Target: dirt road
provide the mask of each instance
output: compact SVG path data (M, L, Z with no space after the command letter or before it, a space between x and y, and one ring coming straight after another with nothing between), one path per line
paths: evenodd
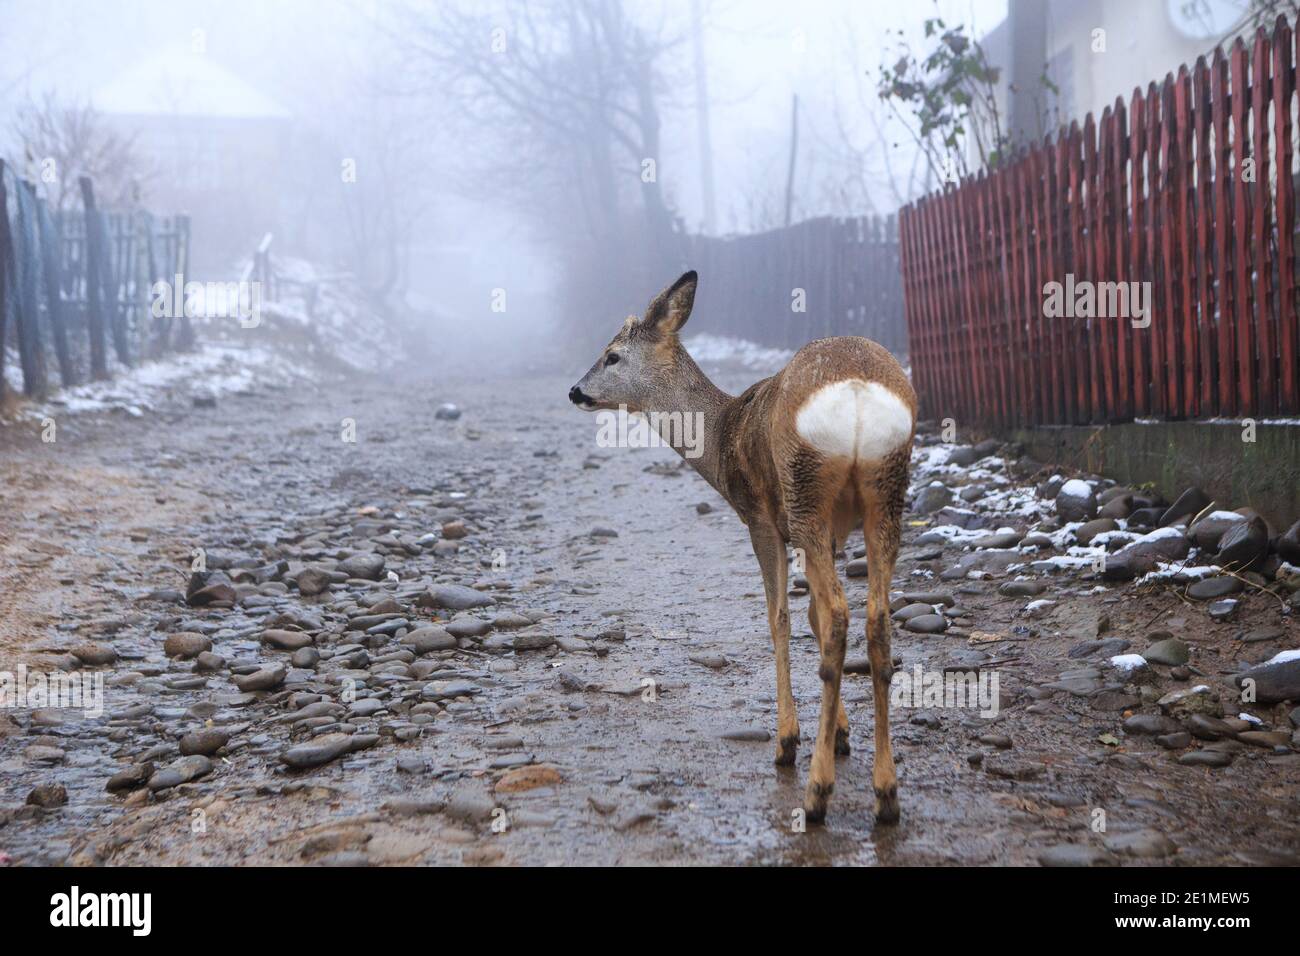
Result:
M1026 569L1058 545L970 550L967 541L918 541L937 521L913 514L894 586L946 611L941 633L895 632L899 672L983 671L998 676L997 716L921 700L893 711L903 823L879 830L872 823L870 677L846 677L853 753L842 760L826 827L797 826L820 691L805 597L792 596L794 686L805 736L795 769L773 767L774 675L759 577L744 529L714 492L665 449L598 448L595 421L569 408L560 374L496 382L399 370L384 380L252 393L140 417L71 420L46 444L35 425L0 433L0 669L102 673L104 715L41 707L0 709L0 858L14 864L399 863L853 864L1242 863L1300 861L1300 755L1293 751L1290 705L1240 705L1227 675L1300 644L1286 597L1244 592L1232 620L1216 621L1172 585L1102 585L1085 569ZM1228 719L1248 711L1276 741L1192 738L1156 741L1163 695L1205 683ZM997 493L967 506L1022 535L1051 511L1027 506L1001 457L945 473L952 487L981 480ZM1108 657L1144 650L1165 632L1190 649L1187 671L1153 662L1131 673L1113 669ZM851 657L861 657L866 578L850 578ZM184 596L197 548L209 575L193 605ZM444 400L463 409L456 421L434 418ZM1201 750L1218 755L1192 766L1178 760ZM1127 718L1152 717L1153 736Z

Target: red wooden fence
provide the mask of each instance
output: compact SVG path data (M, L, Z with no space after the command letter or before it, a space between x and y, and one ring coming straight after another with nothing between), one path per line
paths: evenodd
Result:
M1098 123L1091 115L996 169L909 205L900 214L901 262L913 377L926 416L999 426L1117 422L1141 418L1300 415L1300 361L1295 268L1296 224L1293 124L1296 120L1296 36L1281 17L1271 35L1260 29L1249 47L1242 40L1171 75L1105 110ZM1048 283L1065 283L1071 274L1075 283L1150 283L1149 327L1136 327L1130 317L1048 317Z

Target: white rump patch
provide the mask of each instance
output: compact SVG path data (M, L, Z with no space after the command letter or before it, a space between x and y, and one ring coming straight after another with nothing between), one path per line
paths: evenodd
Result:
M895 393L879 383L848 379L824 386L811 395L799 409L795 420L796 431L804 441L828 457L867 461L880 460L904 444L912 433L914 423L910 409Z

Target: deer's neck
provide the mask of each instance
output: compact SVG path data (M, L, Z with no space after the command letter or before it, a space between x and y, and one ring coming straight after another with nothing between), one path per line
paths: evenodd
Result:
M662 438L713 487L725 496L721 479L723 419L733 398L714 385L683 349L678 365L679 372L672 383L666 387L656 403L657 420L653 411L646 413Z

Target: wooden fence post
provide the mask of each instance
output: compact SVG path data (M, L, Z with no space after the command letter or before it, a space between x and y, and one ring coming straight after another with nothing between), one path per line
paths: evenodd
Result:
M76 384L77 378L75 366L69 347L62 297L62 283L63 275L61 247L61 239L58 228L45 200L36 198L37 219L47 311L59 367L61 386L66 387Z
M1197 160L1195 176L1196 251L1193 256L1197 281L1197 319L1199 387L1191 415L1205 415L1213 407L1215 394L1213 345L1215 332L1213 318L1215 313L1211 226L1214 198L1211 190L1212 174L1209 138L1211 128L1210 93L1210 75L1206 60L1203 56L1197 59L1193 72L1193 116Z
M102 284L103 269L102 262L105 252L102 248L102 238L97 226L97 213L92 181L89 177L82 176L79 180L85 215L85 249L86 259L84 273L86 286L88 331L89 335L91 374L92 379L102 379L108 376L104 325L106 316Z
M10 243L10 262L17 286L17 328L21 366L23 371L24 392L28 397L41 398L46 394L47 386L46 366L41 333L38 275L40 260L32 195L24 182L15 176L14 198L18 232L16 241Z
M11 237L8 223L7 204L7 192L4 181L5 161L0 157L0 403L5 400L8 386L4 374L2 357L5 345L5 335L7 327L9 283L8 278L9 272L8 265L11 255Z
M1235 169L1233 180L1233 220L1234 248L1233 269L1235 314L1232 322L1236 333L1237 383L1236 414L1251 415L1255 413L1256 395L1253 324L1254 313L1251 283L1251 251L1249 239L1250 217L1250 195L1244 177L1244 161L1249 159L1249 142L1245 133L1248 125L1249 107L1248 67L1245 45L1238 37L1230 51L1230 63Z
M1295 293L1295 181L1293 172L1291 102L1296 90L1296 61L1293 57L1293 33L1284 17L1278 16L1273 39L1273 83L1277 193L1276 218L1278 242L1278 303L1279 407L1283 412L1294 413L1300 408L1300 332L1297 327L1297 305Z
M1256 328L1257 374L1258 385L1256 413L1266 415L1277 411L1276 390L1278 374L1274 333L1276 326L1273 309L1274 281L1272 255L1272 223L1268 112L1272 96L1269 79L1271 55L1271 44L1262 26L1256 30L1252 56L1253 69L1251 103L1254 140L1252 152L1256 164L1251 232L1254 245L1255 299L1258 307Z
M188 215L177 215L176 220L177 233L175 251L174 274L184 278L188 270L190 239L190 219ZM188 351L194 348L195 340L193 328L184 305L184 293L182 288L174 292L175 301L179 304L180 331L175 347L180 351Z

